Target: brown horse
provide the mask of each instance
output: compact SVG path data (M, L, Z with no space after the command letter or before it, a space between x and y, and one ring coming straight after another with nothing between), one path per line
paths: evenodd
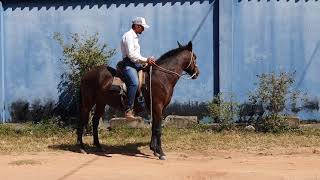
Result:
M196 56L192 49L192 44L190 41L186 46L182 46L178 41L179 48L174 49L161 56L156 62L157 65L153 66L153 69L151 77L152 86L152 135L150 144L150 148L154 153L157 156L161 159L165 159L165 155L161 146L161 124L163 111L170 102L173 94L174 87L184 71L188 73L195 80L199 74L199 70L196 64ZM84 148L82 138L84 125L87 125L89 117L89 113L95 104L95 113L92 119L93 125L93 135L94 145L99 149L101 149L98 137L98 129L99 119L103 116L106 105L116 108L121 109L121 96L113 91L110 91L114 76L114 69L106 66L99 66L94 68L85 74L82 79L80 89L81 95L81 103L80 105L81 115L79 126L77 130L77 143L82 149ZM150 88L143 89L143 93L147 107L150 107ZM146 84L148 87L150 75L148 71L146 74Z

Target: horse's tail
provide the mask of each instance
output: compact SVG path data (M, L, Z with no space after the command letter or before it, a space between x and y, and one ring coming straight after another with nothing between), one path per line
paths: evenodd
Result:
M82 138L84 125L84 121L82 113L83 109L82 110L83 105L83 101L82 103L83 97L82 99L81 84L80 87L78 94L78 101L77 105L78 111L78 123L76 125L77 142L78 146L79 144L82 150L83 148L83 143Z
M79 131L79 127L81 129L83 125L82 108L83 103L82 100L81 86L78 93L78 101L77 105L78 119L77 128Z
M78 106L79 120L81 120L81 114L82 104L83 106L82 98L81 87L80 87L78 95Z

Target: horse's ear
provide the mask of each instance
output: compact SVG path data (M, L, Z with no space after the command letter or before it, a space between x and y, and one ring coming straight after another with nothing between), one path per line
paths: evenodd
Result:
M187 45L188 50L192 51L192 42L190 40L189 43Z
M183 47L182 46L179 41L177 41L179 48Z

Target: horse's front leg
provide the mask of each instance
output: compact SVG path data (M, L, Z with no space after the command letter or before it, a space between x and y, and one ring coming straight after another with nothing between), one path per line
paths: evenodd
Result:
M158 107L154 107L156 108L153 108L153 114L152 129L152 133L150 145L150 149L155 153L153 154L159 157L159 159L164 160L166 159L166 156L162 149L161 140L162 129L161 124L162 108Z

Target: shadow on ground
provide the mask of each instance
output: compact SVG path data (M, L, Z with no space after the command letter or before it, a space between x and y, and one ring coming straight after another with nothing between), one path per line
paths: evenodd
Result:
M81 151L80 147L78 145L68 144L51 145L47 147L55 150L72 151L71 152L79 153L94 154L100 156L104 156L111 157L112 154L119 154L129 156L134 156L148 158L151 156L144 153L139 150L139 147L146 146L150 143L144 142L146 143L130 143L123 145L114 146L102 145L103 151L98 150L96 147L90 145L85 145L85 152Z

